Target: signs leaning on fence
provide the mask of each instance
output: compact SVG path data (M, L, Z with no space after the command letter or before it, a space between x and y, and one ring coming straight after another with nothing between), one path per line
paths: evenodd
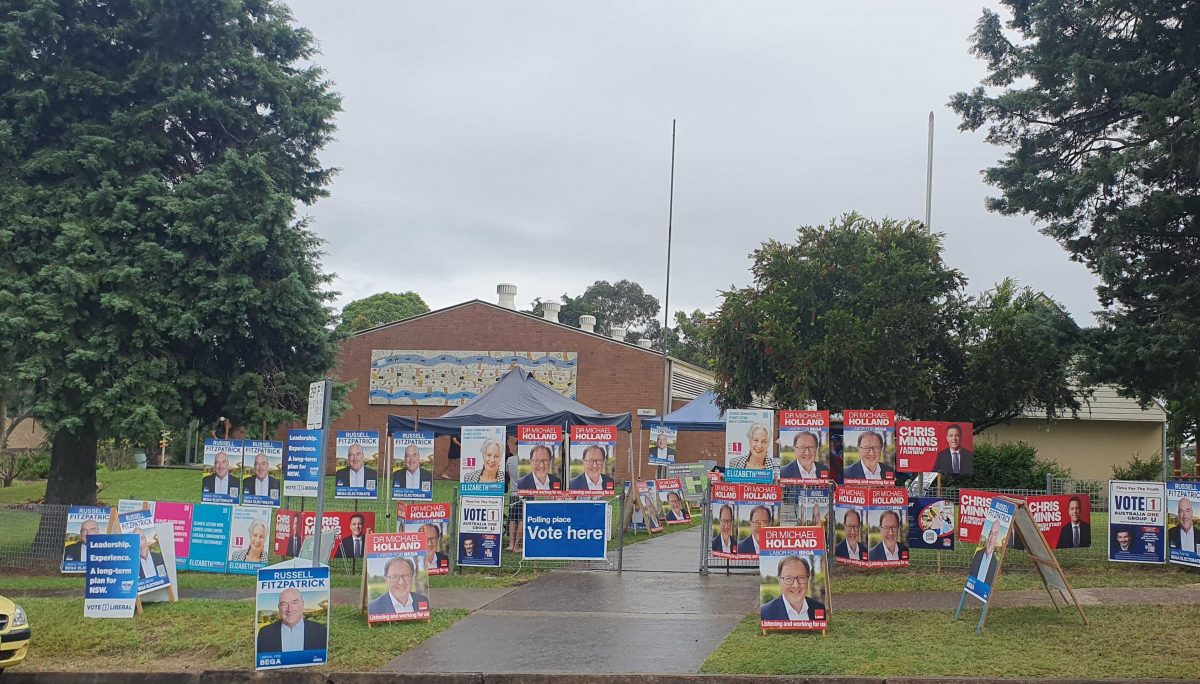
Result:
M100 506L73 506L68 509L63 555L60 569L62 573L84 573L86 569L86 548L91 535L108 532L111 508Z
M451 503L415 503L397 502L397 532L414 533L421 533L426 541L425 554L425 566L429 575L450 574L448 547L450 537Z
M1109 482L1109 527L1108 560L1115 562L1162 564L1166 559L1166 489L1163 482L1114 481Z
M1194 521L1196 509L1200 503L1200 483L1171 481L1167 483L1167 508L1169 527L1167 534L1170 563L1200 567L1200 550L1197 546L1198 541Z
M724 480L731 483L772 483L776 478L779 461L774 452L774 412L770 410L748 409L730 409L726 411L725 426L725 467Z

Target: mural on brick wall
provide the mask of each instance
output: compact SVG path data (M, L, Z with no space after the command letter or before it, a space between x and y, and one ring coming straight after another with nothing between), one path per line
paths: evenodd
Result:
M369 404L457 406L464 404L494 384L514 366L520 366L542 383L572 400L576 394L578 354L574 352L444 351L422 350L372 350Z

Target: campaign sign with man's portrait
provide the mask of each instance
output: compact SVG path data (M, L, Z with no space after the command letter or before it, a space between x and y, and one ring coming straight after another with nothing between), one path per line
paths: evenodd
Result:
M464 566L477 566L500 567L501 563L500 543L504 519L503 513L504 501L503 497L489 496L461 496L459 502L457 565Z
M228 550L228 573L255 575L259 569L267 566L270 559L270 528L272 511L266 508L257 506L234 506L231 518L230 540Z
M909 516L910 520L908 542L910 548L940 551L953 551L956 525L954 519L955 512L953 502L946 499L934 497L916 497L911 500Z
M774 482L778 474L779 460L774 451L774 412L768 409L730 409L726 411L725 428L725 466L724 481L732 483L759 483L768 484Z
M905 488L889 487L868 489L868 532L867 536L868 554L868 567L907 567L909 563L909 549L907 545L908 531L908 492Z
M831 470L829 458L829 411L806 411L784 410L779 413L779 455L780 464L779 479L781 484L817 486L836 479L836 474Z
M973 426L969 422L900 421L896 428L896 470L900 472L937 472L947 475L973 475Z
M447 503L419 503L397 502L397 532L418 533L424 537L426 542L424 567L429 575L441 575L450 573L449 554L449 533L451 518L451 505Z
M68 509L67 521L64 538L64 549L60 569L62 573L84 573L86 568L86 551L88 540L92 534L107 533L112 508L100 506L73 506Z
M648 532L657 533L662 531L662 514L657 496L657 485L655 480L637 482L637 488L639 507L635 511L630 522L636 527L639 523Z
M656 486L664 522L668 525L676 525L692 522L690 508L683 495L683 486L681 480L674 478L656 480Z
M292 567L291 562L260 569L257 575L255 635L255 670L302 667L322 664L328 662L328 635L330 596L330 570L328 566L308 567Z
M787 489L790 504L785 504L782 510L781 522L783 526L819 526L823 527L827 524L830 511L830 490L822 487L810 487L794 486Z
M676 455L677 433L676 429L659 425L651 425L649 432L650 444L647 461L651 465L660 465L667 466L676 463Z
M993 498L1000 495L993 492L983 490L959 489L957 532L957 541L966 544L978 544L981 540L982 529Z
M1109 546L1108 561L1119 562L1159 564L1165 563L1167 543L1166 488L1163 482L1113 481L1109 482ZM1178 517L1178 501L1175 509Z
M1197 546L1198 541L1194 521L1200 501L1200 483L1171 481L1166 484L1168 524L1167 536L1170 563L1200 567L1200 550Z
M463 426L460 435L461 449L459 494L503 497L505 491L506 428L502 426Z
M1012 526L1013 517L1016 512L1016 505L1001 498L993 498L985 515L980 541L971 563L965 587L966 592L986 604L995 585L995 581L1000 569Z
M760 628L764 630L825 630L828 625L828 600L826 578L825 529L820 527L763 527L759 529L760 609Z
M778 485L746 484L737 484L738 512L738 542L736 559L753 559L759 556L758 532L762 527L779 526L780 506L782 498L782 488Z
M140 537L136 534L117 534L98 533L89 535L83 558L87 580L85 586L84 617L97 618L133 618L135 614L138 586Z
M253 506L278 507L281 501L283 474L283 442L262 440L245 440L243 454L244 476L242 480L242 504Z
M398 500L431 501L433 494L433 462L435 435L431 432L400 432L393 435L392 498Z
M336 437L335 498L348 499L373 499L377 497L378 487L380 441L379 432L374 430L358 431L338 431Z
M868 561L868 505L870 498L870 489L855 487L838 487L834 492L833 506L835 519L835 533L834 562L844 564L865 567Z
M896 451L895 436L895 412L890 410L846 410L843 415L843 483L850 486L893 486L895 478Z
M567 488L572 497L607 497L615 494L615 472L617 427L613 426L600 426L572 425L570 432L569 461L567 471Z
M204 443L204 468L201 476L202 482L201 501L206 503L235 504L240 501L241 480L243 460L243 445L240 440L206 439Z
M561 447L563 435L561 425L520 425L517 429L517 454L518 462L516 487L518 495L528 497L547 496L551 497L563 494Z
M152 510L142 509L118 514L118 523L122 533L136 535L139 541L138 558L139 567L138 584L138 596L142 595L170 585L174 572L173 539L160 541ZM169 561L164 552L164 547L170 545Z
M368 623L375 623L430 619L430 604L428 596L428 574L425 562L427 554L425 535L418 533L395 533L377 534L368 534L366 557L364 565L364 597Z

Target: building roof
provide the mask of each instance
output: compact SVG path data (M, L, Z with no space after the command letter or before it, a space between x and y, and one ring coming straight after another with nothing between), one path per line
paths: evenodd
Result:
M1101 385L1093 388L1091 396L1076 396L1081 405L1076 419L1091 420L1163 423L1167 420L1166 410L1158 401L1143 409L1135 399L1124 397L1120 395L1117 387L1110 385ZM1020 417L1045 420L1047 414L1037 411L1026 411Z

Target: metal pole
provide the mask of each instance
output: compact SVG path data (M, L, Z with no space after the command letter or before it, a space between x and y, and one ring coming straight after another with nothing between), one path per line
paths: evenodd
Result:
M324 388L321 434L319 445L319 463L318 467L319 481L315 516L314 543L312 561L314 567L319 565L318 559L320 555L325 497L326 463L326 447L327 437L330 427L330 416L332 385L332 381L327 378L323 380Z
M925 205L925 226L927 231L931 231L931 212L932 190L933 156L934 113L930 110L928 121L928 139L927 162L927 183Z
M672 120L671 164L669 189L668 229L667 242L666 279L663 308L664 319L662 333L663 392L662 397L662 408L660 416L660 427L662 418L669 412L670 372L667 350L667 336L670 320L669 295L670 289L670 275L673 222L673 203L675 168L676 126L676 119Z

